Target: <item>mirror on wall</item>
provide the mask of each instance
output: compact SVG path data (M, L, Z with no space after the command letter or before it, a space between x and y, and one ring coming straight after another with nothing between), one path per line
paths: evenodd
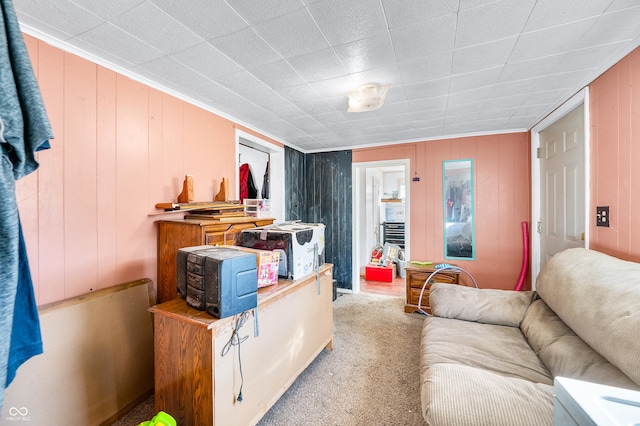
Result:
M475 259L474 239L473 164L471 159L443 161L443 187L444 209L444 258L449 259L458 259L471 260Z

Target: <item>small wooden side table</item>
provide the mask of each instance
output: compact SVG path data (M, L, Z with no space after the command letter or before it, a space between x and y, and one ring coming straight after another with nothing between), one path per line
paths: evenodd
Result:
M418 303L423 286L428 277L436 270L433 265L423 266L412 264L408 261L405 269L406 275L406 302L404 307L405 313L410 313L419 311L418 307ZM438 273L432 277L425 289L420 306L427 313L431 314L431 309L429 303L429 291L431 284L436 282L452 284L459 284L459 271L447 270Z

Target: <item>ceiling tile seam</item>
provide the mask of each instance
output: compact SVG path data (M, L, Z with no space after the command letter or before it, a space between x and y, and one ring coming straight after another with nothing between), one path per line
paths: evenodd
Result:
M609 11L610 7L615 3L616 3L616 0L612 0L610 5L606 8L602 15L603 16L610 14L618 13L626 11L633 9L640 9L640 5L634 5L620 9L614 10Z
M300 78L309 84L309 81L300 74L296 68L290 63L289 58L285 57L282 53L268 42L263 36L253 29L253 28L240 13L225 1L225 3L249 25L248 29L250 30L277 54L281 58L278 60L284 60ZM243 66L235 61L231 58L209 43L214 48L245 71L254 77L269 89L275 92L280 98L296 107L297 106L274 90L274 88L267 84L261 79ZM323 31L319 27L306 5L304 7L310 15L321 33L322 33L328 44L330 44ZM314 87L310 88L319 95L317 96L324 98ZM225 35L225 36L247 30L247 28ZM277 62L277 61L267 63L269 64ZM305 56L303 55L299 55L294 57ZM299 108L301 112L305 112ZM333 47L332 50L336 53ZM232 93L236 94L233 90ZM344 65L341 60L341 64Z
M243 96L231 89L223 85L214 79L212 79L205 75L201 72L182 62L173 57L174 54L179 52L175 52L172 54L168 54L137 65L136 68L157 60L163 57L167 58L186 68L223 89L228 91L238 97L257 106L259 108L266 112L270 112L268 109ZM202 41L205 43L249 74L253 76L258 82L277 96L283 101L291 105L304 113L304 111L297 107L297 105L285 98L254 74L235 61L206 40ZM140 41L147 45L149 44L141 40Z
M576 71L566 71L555 73L549 73L542 76L539 76L517 80L511 80L503 82L499 82L491 86L496 86L510 84L519 84L530 81L534 81L551 77L559 77L565 75L574 74L577 72L581 72L582 70ZM539 93L543 93L548 91L559 90L565 90L570 88L568 87L564 88L559 88L548 90L525 92L526 94ZM592 81L596 78L592 78L592 79L588 81ZM576 87L575 86L570 87Z
M599 17L593 16L578 19L568 22L564 22L560 24L550 26L529 31L523 31L519 33L519 36L535 34L535 33L544 32L551 30L569 26L572 25L591 20L594 22L590 25L582 32L581 37L585 34L589 33L591 29L597 22Z
M251 28L252 27L251 23L247 21L244 16L227 1L225 0L222 1L237 15L237 16L241 18L241 19L247 26L247 28Z
M612 4L616 3L616 0L610 0L610 1L609 5L605 8L602 14L604 15L605 14L613 12L618 12L622 10L626 10L630 8L636 7L638 6L631 6L628 8L621 9L613 11L608 10L614 5Z
M449 100L452 94L451 91L452 85L453 69L454 63L453 59L455 51L455 47L457 43L458 32L458 28L460 12L460 1L458 1L458 7L455 13L456 15L455 25L454 32L455 36L454 38L453 49L450 63L448 87L447 92L447 99L446 103L444 107L444 115L441 122L441 133L444 133L445 125L449 109Z
M329 46L331 50L337 59L340 63L342 68L345 72L342 76L352 75L350 73L346 72L348 68L336 50L336 47L342 45L334 45L329 39L318 23L315 17L306 3L304 7L314 23L318 29ZM328 79L310 81L305 78L297 72L296 68L285 58L288 64L295 70L298 75L309 84L315 82L319 82L324 81ZM312 90L318 94L318 96L328 102L328 98L317 91L315 87L311 85Z
M400 62L397 55L396 48L394 44L393 38L391 34L390 26L388 21L387 12L384 6L383 0L379 0L380 5L385 23L386 35L389 41L392 48L393 55L395 62L395 64L399 66ZM400 71L399 76L402 91L405 101L409 99L408 98L406 88L407 85L404 80Z
M302 76L298 71L290 62L287 57L283 55L280 51L273 46L258 32L253 29L253 25L250 24L239 11L234 8L225 0L222 0L247 24L249 29L255 33L259 38L275 52L280 56L280 60L284 60L301 79L308 83L307 79ZM254 77L262 83L268 88L274 92L274 88L270 86L263 81L257 76L236 62L229 58L241 68ZM305 5L300 9L304 8L309 14L323 36L329 45L331 44L324 33L320 28L318 24L308 8L309 6ZM276 94L284 100L290 103L294 106L297 107L297 106L276 92ZM272 19L262 22L263 23L271 21L287 15L281 15L281 16L272 18ZM272 62L268 62L267 64L274 63L278 61L274 61ZM323 97L317 92L316 90L317 95ZM303 55L294 56L294 57L303 56ZM295 13L293 11L288 14ZM303 113L305 111L299 110ZM298 9L294 11L297 12ZM315 88L312 89L315 91Z
M140 5L141 4L145 2L147 0L140 0L139 2L118 14L114 15L112 18L108 19L107 20L104 16L98 15L93 11L89 9L88 9L81 4L73 0L69 0L69 2L86 11L96 16L104 21L103 23L106 22L112 23L111 20L121 16L129 12Z
M521 39L522 35L522 30L518 34L515 42L512 47L510 52L501 68L501 69L495 80L497 82L501 81L505 72L506 65L511 63L510 59L513 55L513 53L518 45ZM530 10L526 20L525 21L522 26L523 30L527 25L530 20L534 10L535 10L538 0L536 1Z
M151 45L145 41L133 35L132 33L128 32L109 21L103 21L102 23L88 30L73 36L72 36L65 40L70 43L74 41L78 41L89 45L101 51L104 51L104 49L89 42L81 39L79 37L91 31L94 30L103 25L110 24L117 28L127 35L152 49L159 50ZM137 65L129 62L129 61L122 58L118 58L125 62L130 63L132 67L136 67L156 60L169 55L170 54L163 54L163 55L145 62L143 62ZM82 50L80 47L74 44L75 48Z
M99 19L101 21L100 24L96 25L76 34L70 34L70 36L68 40L76 38L76 37L84 34L108 22L105 18L101 16L94 13L94 12L87 9L73 2L70 2L73 4L83 10ZM37 21L42 22L41 20L37 19L36 18Z
M203 37L196 33L187 26L177 19L172 16L159 6L152 2L147 2L150 6L158 10L162 14L166 16L169 20L176 24L186 32L194 36L202 42L188 47L184 49L171 52L166 52L167 56L184 51L192 47L207 41ZM126 33L132 37L141 40L125 29L110 20L108 20L109 23ZM130 9L132 11L135 7L139 7L141 3ZM144 43L148 45L150 43ZM122 16L123 14L117 15Z
M147 86L182 100L235 123L262 134L267 137L299 151L305 153L305 149L270 133L231 114L219 110L167 86L143 76L130 69L122 67L81 49L65 40L61 40L48 34L35 29L20 22L20 27L22 31L66 52L76 55L106 68ZM214 81L212 82L226 90L230 90ZM259 107L263 110L268 111L263 108Z
M23 15L44 26L45 27L50 28L64 35L67 36L61 39L48 34L40 30L32 29L38 34L43 34L52 39L58 40L65 41L72 39L74 35L67 32L58 28L52 27L47 23L31 15L24 13ZM34 28L25 24L24 24L20 18L21 13L16 12L19 20L19 25L22 31L25 27Z

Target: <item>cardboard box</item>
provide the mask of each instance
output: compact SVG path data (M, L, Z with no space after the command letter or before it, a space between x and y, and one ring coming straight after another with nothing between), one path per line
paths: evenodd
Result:
M276 252L265 250L260 250L239 246L225 246L235 249L247 252L253 253L256 255L257 263L257 284L258 288L264 287L278 283L279 259L280 256Z
M396 275L396 269L395 265L390 266L368 265L365 268L365 280L370 281L392 282Z
M254 249L280 252L280 276L295 280L315 271L324 262L325 244L324 234L325 224L311 224L296 222L287 223L253 228L243 230L240 235L238 245Z

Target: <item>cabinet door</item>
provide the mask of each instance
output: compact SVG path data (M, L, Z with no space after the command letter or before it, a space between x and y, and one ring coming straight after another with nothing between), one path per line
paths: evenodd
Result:
M231 245L235 244L235 237L231 239L231 235L228 235L226 231L222 232L218 231L205 231L204 244L209 245Z

